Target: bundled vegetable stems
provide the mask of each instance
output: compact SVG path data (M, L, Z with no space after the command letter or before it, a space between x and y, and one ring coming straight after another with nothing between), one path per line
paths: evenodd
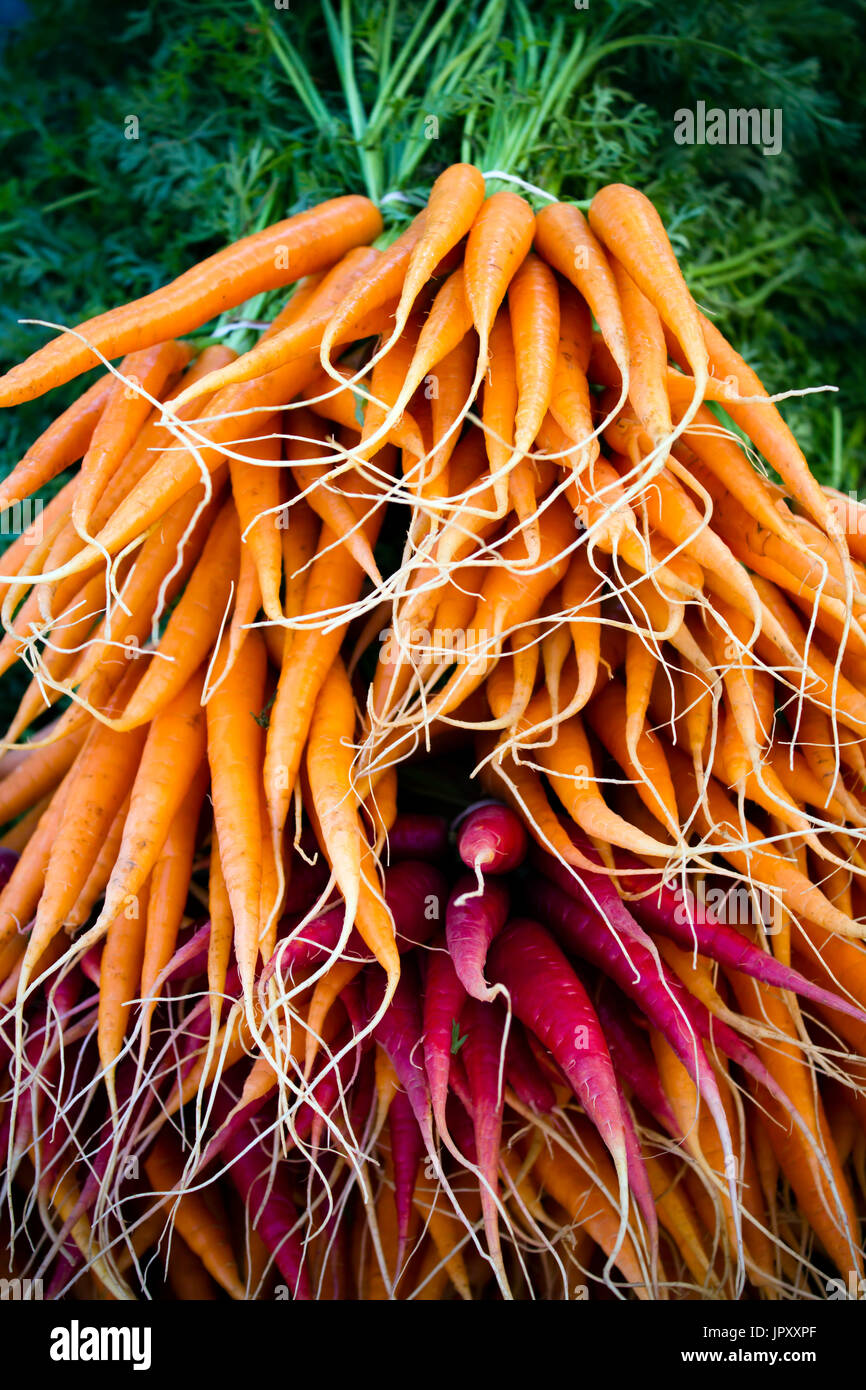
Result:
M866 693L866 557L861 510L819 486L764 385L693 302L654 206L631 186L602 187L588 211L489 189L480 170L461 163L442 172L417 218L383 249L381 214L365 197L340 197L237 243L152 295L64 332L0 379L0 405L14 407L101 364L108 370L39 438L0 486L0 505L54 491L36 526L7 548L0 577L2 672L22 660L31 674L0 757L0 961L5 1247L11 1267L44 1278L51 1297L356 1298L816 1297L835 1272L861 1271L866 1165L866 958L863 947ZM480 799L449 831L434 807L406 810L402 766L436 758L473 768ZM293 284L280 314L247 354L186 339L217 313Z

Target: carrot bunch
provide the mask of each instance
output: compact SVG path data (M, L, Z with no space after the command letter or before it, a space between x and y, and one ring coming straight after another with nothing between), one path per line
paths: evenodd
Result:
M0 824L9 877L0 890L0 1109L10 1213L27 1190L20 1226L55 1294L142 1293L142 1257L173 1231L164 1278L176 1297L253 1297L278 1276L294 1297L477 1297L491 1279L503 1297L573 1297L574 1284L647 1296L785 1297L861 1266L866 1060L862 830L866 824L866 558L859 511L819 485L763 383L695 305L655 208L636 188L602 187L588 211L488 190L473 165L444 170L421 214L383 249L380 212L364 197L338 198L237 243L155 293L64 333L0 379L0 406L25 402L101 363L108 369L39 439L0 485L4 509L52 486L53 497L0 563L0 674L22 661L31 674L0 751ZM493 801L456 829L461 878L441 826L406 814L405 763L420 771L455 758ZM190 340L214 314L293 283L283 309L246 354Z

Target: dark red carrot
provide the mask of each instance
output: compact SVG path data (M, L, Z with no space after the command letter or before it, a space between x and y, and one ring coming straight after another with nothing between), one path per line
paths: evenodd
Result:
M294 1229L298 1221L298 1214L292 1198L284 1163L277 1163L274 1173L270 1172L270 1161L259 1141L257 1131L250 1123L227 1140L226 1151L230 1176L247 1209L252 1226L263 1239L295 1300L311 1300L312 1296L308 1270L304 1266L304 1242Z
M625 1016L625 1001L620 994L618 1000L613 997L614 988L607 983L595 1000L596 1008L609 1048L614 1067L620 1079L626 1083L637 1101L672 1134L678 1137L680 1132L663 1089L650 1049L642 1039L639 1031Z
M682 1001L685 990L643 944L632 935L622 946L591 903L579 901L540 874L526 883L526 893L530 906L550 928L564 947L594 964L634 1001L646 1016L665 1037L687 1070L713 1116L725 1154L732 1206L737 1224L737 1241L742 1242L734 1177L736 1167L732 1139L717 1082L700 1037Z
M398 950L402 953L429 940L441 919L447 893L446 879L435 865L421 861L406 860L387 869L385 876L385 899L394 919ZM278 969L283 976L291 975L296 970L311 964L319 964L334 952L341 936L345 915L342 905L330 909L278 944L268 969ZM373 957L357 931L353 929L343 955L372 961Z
M444 817L417 813L405 813L397 816L388 834L387 847L388 862L392 864L407 859L440 861L448 854L448 823Z
M461 1029L465 1037L460 1055L466 1070L471 1100L477 1162L481 1183L481 1204L488 1250L500 1287L507 1298L511 1296L503 1263L498 1218L498 1172L504 1105L504 1092L500 1084L500 1065L503 1048L503 1030L498 1011L486 1003L470 997L465 1004L461 1017Z
M453 890L446 909L446 942L458 977L469 995L483 1002L491 1002L500 991L491 988L483 977L489 944L505 925L510 910L510 897L504 885L494 880L485 882L479 894L474 878L463 876Z
M434 1153L432 1133L430 1096L424 1071L420 1061L422 1034L422 1018L417 966L410 956L403 964L400 979L388 1009L373 1030L373 1037L385 1050L405 1091L425 1141L425 1148L428 1153ZM378 1011L384 996L385 982L379 971L366 979L368 1012L371 1017Z
M446 1143L448 1134L446 1110L453 1046L459 1038L459 1021L466 996L465 988L457 976L453 961L447 952L439 950L430 952L427 962L423 1004L424 1062L436 1125Z
M492 944L488 959L492 977L507 988L514 1013L550 1051L583 1108L599 1132L614 1161L620 1185L620 1202L624 1221L627 1213L629 1178L624 1119L617 1092L616 1079L605 1039L586 991L554 939L537 922L521 918L510 922Z
M468 813L458 826L457 849L463 863L477 874L502 874L512 871L522 863L528 849L528 839L521 820L511 808L502 803L492 802L480 805Z
M862 1021L866 1016L861 1008L843 997L810 982L797 971L757 947L735 928L719 920L710 907L697 901L690 890L670 887L654 876L627 872L628 868L642 867L636 859L617 855L615 859L623 886L630 892L640 894L631 904L635 916L649 929L667 937L687 951L697 948L698 952L724 965L784 990L790 990L825 1006L848 1014Z
M394 1197L397 1214L398 1236L397 1273L402 1269L413 1209L413 1197L419 1168L425 1152L424 1140L415 1115L405 1091L397 1089L392 1100L388 1117L394 1178Z
M556 1105L556 1098L552 1085L541 1069L529 1044L522 1024L514 1018L509 1033L506 1050L506 1079L523 1105L541 1113L549 1113Z

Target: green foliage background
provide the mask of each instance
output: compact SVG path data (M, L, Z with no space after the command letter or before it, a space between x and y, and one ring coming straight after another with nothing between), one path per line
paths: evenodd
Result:
M461 156L517 174L563 197L584 201L606 180L634 182L659 205L697 297L760 372L770 389L833 383L841 392L796 400L785 408L817 472L847 490L866 482L866 394L861 363L866 305L866 156L863 143L864 4L711 0L693 6L592 0L581 10L568 0L428 0L291 0L291 9L267 0L169 0L123 11L98 0L35 0L25 21L7 32L0 63L0 367L12 364L45 340L46 330L18 324L25 316L69 324L154 288L226 242L321 198L352 190L402 191L410 202L388 201L388 219L399 220L445 164ZM673 139L673 113L702 99L710 106L782 107L784 151L774 158L749 147L677 146ZM81 382L0 420L0 469L6 471L53 414L81 387ZM125 117L138 117L139 139L125 139ZM431 115L438 121L438 139L428 139Z

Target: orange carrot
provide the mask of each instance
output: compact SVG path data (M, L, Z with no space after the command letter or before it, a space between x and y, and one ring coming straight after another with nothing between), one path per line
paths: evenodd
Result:
M255 629L249 633L229 673L207 703L207 745L212 781L212 796L220 862L234 921L235 951L247 1006L251 1008L260 929L259 917L262 871L262 852L259 795L263 734L258 718L264 702L266 654L262 638Z
M44 431L0 484L0 509L4 509L35 493L83 456L112 391L115 378L104 374ZM11 562L10 551L5 551L0 565L6 573ZM47 518L47 508L42 518L43 525Z
M160 290L80 324L76 330L79 338L65 332L0 378L0 405L9 406L31 399L68 381L97 363L92 347L108 357L117 357L190 332L218 314L268 290L274 289L328 266L353 247L378 237L383 225L377 208L364 197L351 196L332 199L243 239L203 261Z

